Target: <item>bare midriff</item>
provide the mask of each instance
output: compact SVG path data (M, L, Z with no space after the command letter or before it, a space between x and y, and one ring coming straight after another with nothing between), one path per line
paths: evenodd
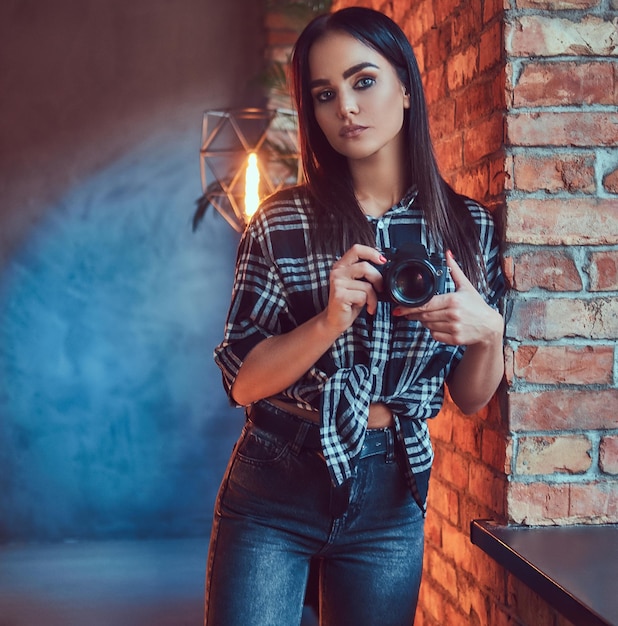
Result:
M368 429L379 429L393 427L394 423L392 411L383 403L371 403L369 410ZM319 424L320 420L319 412L301 408L281 400L274 398L268 398L267 401L273 405L287 412L307 420Z

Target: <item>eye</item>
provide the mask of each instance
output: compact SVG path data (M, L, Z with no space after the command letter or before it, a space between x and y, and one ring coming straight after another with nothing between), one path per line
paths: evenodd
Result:
M360 89L366 89L374 85L376 81L376 79L372 77L363 77L358 80L355 84L355 88Z
M331 90L325 89L325 90L318 92L314 95L315 100L320 103L328 102L328 101L332 100L334 96L334 92Z

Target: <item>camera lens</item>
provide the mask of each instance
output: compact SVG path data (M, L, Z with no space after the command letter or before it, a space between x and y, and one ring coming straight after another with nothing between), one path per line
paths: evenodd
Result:
M435 283L434 274L431 268L423 262L414 260L399 265L393 273L390 287L392 296L394 300L402 304L410 306L419 306L429 301L434 294L435 290Z

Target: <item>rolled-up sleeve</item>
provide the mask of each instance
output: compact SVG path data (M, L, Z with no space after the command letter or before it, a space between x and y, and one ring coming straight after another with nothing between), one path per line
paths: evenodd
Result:
M249 352L259 343L270 336L281 334L281 318L287 309L286 299L283 286L264 234L265 230L258 219L250 224L243 234L239 246L231 302L226 322L223 341L214 349L214 361L222 371L223 383L231 403L236 405L231 395L231 389L242 364Z

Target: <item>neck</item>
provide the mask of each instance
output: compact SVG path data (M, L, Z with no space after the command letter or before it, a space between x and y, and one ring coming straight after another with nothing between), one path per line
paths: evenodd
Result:
M397 154L397 158L354 161L350 161L349 165L356 197L365 214L376 217L380 217L394 205L401 200L408 188L409 184L403 165L404 159Z

